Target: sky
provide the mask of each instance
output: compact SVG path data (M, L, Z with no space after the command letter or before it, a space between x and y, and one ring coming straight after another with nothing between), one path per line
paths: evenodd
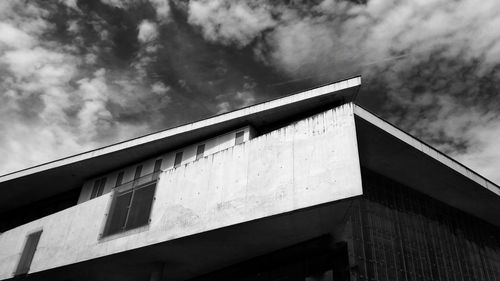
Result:
M40 1L0 0L0 174L6 173L233 110L323 84L362 74L363 85L358 97L360 105L461 162L496 183L500 183L500 104L500 0L318 0L314 1L170 0L64 0Z

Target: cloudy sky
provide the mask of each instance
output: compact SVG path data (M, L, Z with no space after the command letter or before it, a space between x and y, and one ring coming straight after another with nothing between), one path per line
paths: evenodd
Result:
M364 77L360 98L361 105L474 169L500 184L500 98L500 1L496 0L338 0L310 1L170 0L50 0L44 1L0 0L0 174L5 173L206 117L298 91L302 89L360 74Z

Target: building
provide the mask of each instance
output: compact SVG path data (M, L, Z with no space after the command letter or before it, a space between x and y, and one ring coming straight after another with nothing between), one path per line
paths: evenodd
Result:
M0 177L0 280L200 280L489 280L500 280L500 188L474 172L360 107L354 102L362 80L357 77L149 135L23 170Z

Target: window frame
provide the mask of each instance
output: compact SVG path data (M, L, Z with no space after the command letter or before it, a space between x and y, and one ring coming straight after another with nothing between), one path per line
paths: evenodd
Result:
M104 194L104 191L107 179L106 177L102 177L100 178L99 178L94 181L94 185L91 191L89 200L96 198Z
M125 171L120 171L117 175L116 181L115 183L115 187L117 187L123 184L124 172Z
M155 160L153 169L153 173L156 173L161 171L161 168L163 160L164 159L160 158Z
M145 183L136 185L135 182L139 179L135 179L131 182L126 183L122 185L129 185L130 183L130 187L120 192L120 187L114 189L111 202L107 212L103 230L100 235L100 239L108 238L109 237L120 236L133 231L147 227L148 227L151 221L151 216L153 211L154 203L156 200L156 193L158 181L158 177L154 177L153 180L149 181ZM150 202L149 211L147 215L147 221L143 224L134 227L128 228L127 225L133 205L134 196L136 192L144 188L151 187L149 186L154 185ZM126 208L126 212L124 224L119 231L114 231L110 233L110 228L113 221L112 220L114 214L118 198L128 193L132 193L130 200ZM143 177L150 176L153 174L148 174Z
M22 251L20 256L15 270L13 274L15 277L20 276L27 275L29 272L40 241L41 237L43 233L43 229L39 229L41 230L34 231L30 233L26 236Z
M174 163L173 168L176 168L182 165L183 157L183 151L179 151L175 153L174 159Z
M200 144L197 146L196 155L195 161L200 159L204 157L205 150L206 146L205 144Z
M138 165L135 170L134 177L134 181L140 178L141 176L143 165L141 164L142 165Z
M235 145L237 145L241 144L245 142L244 137L245 139L245 131L239 131L235 133Z

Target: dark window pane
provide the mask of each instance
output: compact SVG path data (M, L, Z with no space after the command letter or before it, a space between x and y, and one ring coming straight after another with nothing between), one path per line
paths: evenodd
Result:
M92 190L90 199L92 199L102 195L103 193L106 181L106 180L105 176L104 178L97 179L94 183L93 189Z
M140 166L137 166L134 177L134 180L138 179L140 177L142 170L142 165L138 165Z
M205 144L201 144L203 145L198 145L197 149L196 160L198 160L202 158L203 158L204 154L205 146Z
M243 143L244 139L244 131L239 131L241 132L237 132L235 138L235 145L237 145Z
M134 193L128 219L127 222L126 229L131 229L148 224L153 200L156 183L154 183L144 187L134 190Z
M40 238L42 231L39 231L28 235L25 246L22 253L19 263L16 270L15 275L27 274L28 273Z
M97 193L97 197L102 195L103 193L106 181L106 178L101 178L99 184L98 192Z
M162 159L158 159L155 161L154 168L153 172L155 173L160 171L161 169Z
M122 184L123 180L124 172L122 171L118 174L117 178L115 187L116 186L120 186Z
M98 192L100 184L100 180L96 180L94 183L94 184L91 194L90 199L92 199L98 196Z
M105 235L113 234L122 231L125 224L126 219L131 198L132 198L132 192L128 192L124 194L117 195L115 199L108 218L108 224Z
M174 163L174 168L175 168L181 165L182 160L183 152L178 152L177 154L176 152Z

